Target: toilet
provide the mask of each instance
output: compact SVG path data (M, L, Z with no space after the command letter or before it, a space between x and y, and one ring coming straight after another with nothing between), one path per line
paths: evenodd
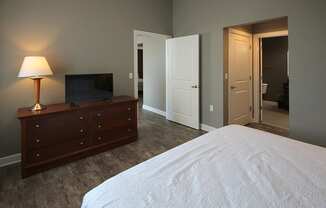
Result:
M263 95L267 93L268 85L267 83L263 83L262 86L262 93Z

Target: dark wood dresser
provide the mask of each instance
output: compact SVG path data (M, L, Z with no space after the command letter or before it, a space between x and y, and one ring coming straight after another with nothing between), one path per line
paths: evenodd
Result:
M24 108L18 109L17 115L21 122L21 127L22 177L27 177L33 174L91 155L99 153L118 146L132 142L137 139L137 99L126 96L118 96L109 101L91 102L80 103L77 107L69 104L58 104L50 105L44 110L40 112L33 112L28 108Z

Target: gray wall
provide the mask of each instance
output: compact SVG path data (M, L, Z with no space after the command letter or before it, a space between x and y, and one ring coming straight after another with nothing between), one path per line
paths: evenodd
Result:
M42 82L42 103L55 103L64 101L64 73L93 73L114 72L114 86L116 95L125 94L133 95L133 80L128 80L128 73L133 72L133 29L166 34L172 34L172 0L82 0L0 0L0 94L1 100L0 116L0 157L20 152L20 130L19 123L16 117L16 108L24 106L31 106L33 102L33 82L28 79L20 79L16 78L24 56L29 55L42 55L46 56L55 74Z
M143 104L160 110L165 112L166 108L166 98L165 100L166 94L166 73L165 64L166 66L165 59L166 53L165 46L166 38L154 37L147 36L143 38Z
M290 63L290 131L291 135L314 144L326 145L326 131L324 118L326 117L326 99L325 92L326 84L325 80L326 74L326 56L324 50L326 42L326 38L325 34L326 30L326 15L325 11L326 7L326 2L322 0L308 1L310 0L252 0L248 1L236 0L173 0L173 19L174 35L178 36L199 33L201 34L201 66L202 86L201 90L202 104L202 123L218 127L223 125L223 28L230 26L260 21L279 17L288 16ZM212 113L209 112L209 104L214 104L216 111Z
M264 100L268 100L278 102L280 98L280 96L284 94L283 84L287 83L288 79L287 68L287 63L288 41L288 37L276 37L274 38L264 38L262 43L263 53L262 59L263 67L262 66L263 74L262 72L263 78L263 82L268 84L268 88L267 93L263 96Z

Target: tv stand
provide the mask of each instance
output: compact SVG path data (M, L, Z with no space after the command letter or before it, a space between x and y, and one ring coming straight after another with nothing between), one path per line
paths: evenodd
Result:
M99 102L83 102L76 106L69 104L60 104L48 105L45 110L38 112L33 112L26 108L18 109L17 115L21 122L21 141L22 161L21 165L22 177L26 177L39 172L82 158L108 150L118 146L132 142L137 139L137 99L126 96L113 97L109 102L97 101Z

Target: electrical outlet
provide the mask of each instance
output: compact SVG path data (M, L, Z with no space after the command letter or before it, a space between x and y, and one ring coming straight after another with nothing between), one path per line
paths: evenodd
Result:
M129 73L129 79L133 79L133 73Z
M214 111L214 107L215 106L211 105L209 107L210 112L213 112Z

